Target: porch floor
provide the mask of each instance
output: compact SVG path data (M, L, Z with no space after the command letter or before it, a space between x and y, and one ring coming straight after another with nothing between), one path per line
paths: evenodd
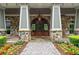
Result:
M55 48L54 44L49 40L47 40L40 38L36 38L38 39L32 40L27 44L25 48L22 52L21 55L60 55L59 51Z

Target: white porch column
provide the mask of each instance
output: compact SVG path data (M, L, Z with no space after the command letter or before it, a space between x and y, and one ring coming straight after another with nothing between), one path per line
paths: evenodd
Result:
M74 31L75 29L76 34L79 34L79 9L76 9L75 21L75 26Z
M21 38L24 39L29 40L30 38L31 33L30 32L30 24L29 19L30 21L29 16L29 12L28 5L24 5L20 6L20 16L19 29Z
M52 8L52 14L51 18L52 16L51 21L51 26L50 31L50 35L52 39L55 39L56 34L61 37L62 37L62 29L61 18L60 5L53 5Z
M6 25L5 20L5 9L0 9L0 35L1 33L4 34L2 33L6 30L6 26L5 23Z

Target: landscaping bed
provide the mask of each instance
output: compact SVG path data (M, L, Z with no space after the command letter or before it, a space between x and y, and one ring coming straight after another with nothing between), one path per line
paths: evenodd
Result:
M25 47L27 43L28 42L26 42L22 40L21 39L14 43L7 43L7 38L8 40L7 36L0 36L0 55L18 55L22 52Z
M79 48L75 46L72 44L61 43L59 44L55 44L56 47L62 55L79 55Z
M25 47L27 43L28 42L22 41L17 41L16 43L12 44L6 44L2 47L0 47L0 55L19 55Z

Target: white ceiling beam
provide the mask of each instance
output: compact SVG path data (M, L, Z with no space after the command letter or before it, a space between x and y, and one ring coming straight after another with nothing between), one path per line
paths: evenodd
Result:
M30 8L50 8L52 4L55 5L60 5L62 9L63 8L78 8L79 10L79 3L12 3L14 4L8 3L0 3L0 7L9 8L19 8L20 5L27 5L28 4Z

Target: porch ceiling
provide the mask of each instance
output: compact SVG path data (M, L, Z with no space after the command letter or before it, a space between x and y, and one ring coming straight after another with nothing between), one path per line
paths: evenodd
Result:
M52 4L50 3L28 3L29 7L32 8L50 8ZM26 3L0 3L0 7L9 8L19 8L21 4L22 5L26 5ZM60 3L61 8L78 8L79 7L79 3Z

